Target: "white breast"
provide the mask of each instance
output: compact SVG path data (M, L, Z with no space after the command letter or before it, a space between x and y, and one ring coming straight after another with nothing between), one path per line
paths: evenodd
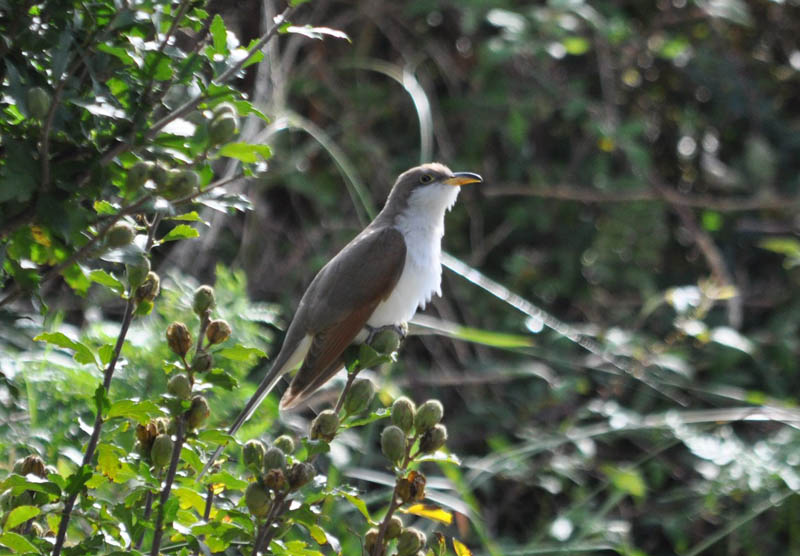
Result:
M403 271L395 288L390 296L378 306L369 319L368 324L373 327L398 324L408 322L414 315L418 307L424 309L434 294L441 295L441 239L444 233L444 214L455 202L459 191L458 187L435 185L415 191L410 197L407 208L396 219L395 226L403 234L406 244L406 257Z

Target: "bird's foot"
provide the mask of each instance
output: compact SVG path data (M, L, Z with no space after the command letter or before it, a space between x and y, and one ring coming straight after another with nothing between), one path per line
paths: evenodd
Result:
M404 323L374 327L369 325L365 325L368 331L368 336L365 343L369 345L379 353L390 354L396 352L408 333L408 323Z

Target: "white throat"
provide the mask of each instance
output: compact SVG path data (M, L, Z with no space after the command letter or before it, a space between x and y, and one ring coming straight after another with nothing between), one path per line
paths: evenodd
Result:
M441 239L444 234L444 215L454 205L460 189L455 186L434 184L430 186L417 189L410 194L407 206L396 218L394 226L403 234L406 245L406 256L404 269L392 294L378 306L369 319L368 324L373 327L397 324L408 322L414 315L418 307L424 309L434 294L441 296Z

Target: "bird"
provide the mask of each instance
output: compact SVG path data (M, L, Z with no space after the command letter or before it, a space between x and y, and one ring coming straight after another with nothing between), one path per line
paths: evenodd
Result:
M282 377L299 366L298 370L280 401L281 411L298 406L336 374L344 365L341 355L351 343L364 343L376 330L404 325L436 295L441 295L441 241L444 234L444 216L455 204L461 186L483 181L480 175L469 172L453 172L445 165L434 162L411 168L398 176L383 208L374 219L318 272L304 293L288 328L282 345L270 369L228 430L232 436L250 417ZM225 446L220 446L210 458L197 480L208 470Z

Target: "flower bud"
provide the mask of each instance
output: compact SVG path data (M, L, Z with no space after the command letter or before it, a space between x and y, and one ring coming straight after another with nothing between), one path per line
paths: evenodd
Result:
M447 439L447 431L445 426L441 424L438 424L428 430L421 436L419 448L422 453L432 453L436 451L444 445Z
M286 465L286 459L283 451L273 446L266 450L263 461L263 469L265 473L272 469L285 469Z
M211 353L204 351L200 351L195 354L191 364L192 371L199 373L205 372L212 368L214 361L213 356Z
M48 92L43 87L32 87L27 91L26 98L28 111L31 117L42 121L47 115L51 106L51 98Z
M220 319L216 320L212 320L209 324L206 331L206 337L212 345L221 343L227 340L230 336L232 331L230 326L227 321Z
M385 533L385 539L390 540L399 537L403 529L403 524L401 519L399 516L393 515L388 524Z
M106 233L105 238L105 244L112 248L120 248L129 245L133 242L135 235L135 230L128 222L120 221L110 227Z
M150 261L143 253L137 263L126 265L127 279L129 287L133 291L140 285L141 285L147 276L151 269Z
M406 443L406 437L404 432L398 427L394 425L390 425L385 428L381 435L381 446L382 452L392 463L396 463L405 455Z
M245 502L250 513L256 517L265 517L269 511L270 499L268 491L257 481L250 484L245 491Z
M192 345L192 340L190 332L188 328L184 323L178 322L173 322L168 327L166 331L166 337L168 345L173 352L181 357L184 357Z
M395 425L402 429L405 433L409 433L413 427L414 423L416 410L414 402L404 396L395 400L391 409L391 419L394 425Z
M190 398L192 393L192 387L189 379L186 374L181 373L174 376L168 381L167 387L167 391L178 398L185 400Z
M228 112L223 112L213 118L208 127L209 136L209 140L212 145L218 145L226 143L235 137L238 132L239 123L238 118L235 114Z
M139 161L129 168L127 172L125 185L128 192L132 192L136 191L142 187L148 179L151 169L151 164L145 161Z
M298 462L291 467L288 473L288 479L291 489L294 490L298 489L310 482L314 477L316 473L314 465L306 462Z
M443 407L440 401L436 400L428 400L418 408L415 417L415 426L418 433L423 433L441 421L443 414Z
M243 460L246 467L252 471L258 473L260 472L263 466L264 455L267 450L263 442L256 439L254 439L247 442L243 447Z
M151 271L147 275L141 285L135 290L135 299L137 303L141 303L143 301L147 301L152 302L157 296L160 290L160 278L156 273Z
M155 438L159 433L155 421L151 421L145 425L140 424L136 426L135 433L136 437L141 446L141 451L142 455L149 456L151 446Z
M195 192L200 183L200 178L198 173L192 170L185 169L170 174L170 178L167 188L165 197L174 198L176 199L188 196Z
M202 318L206 311L212 309L216 306L214 291L212 287L207 285L204 285L197 288L194 293L192 306L195 313Z
M371 528L365 535L364 540L364 546L366 554L372 555L379 536L379 529L375 528Z
M345 398L344 405L345 412L348 414L358 414L366 410L373 398L375 393L375 387L371 380L367 379L357 379L352 384Z
M392 327L385 328L376 334L371 341L370 344L377 353L384 355L390 355L398 350L403 339L403 337Z
M339 419L337 414L331 410L324 410L318 414L316 418L312 422L310 429L310 436L312 440L321 439L329 442L335 437L339 424Z
M397 556L410 556L414 555L424 546L427 539L423 533L417 529L412 527L409 527L402 531L398 538L397 551Z
M293 439L288 435L281 435L273 441L273 446L277 448L287 455L291 455L295 449L295 444Z
M268 488L277 491L282 490L286 484L286 478L282 469L278 468L274 468L267 471L266 475L264 477L264 485Z
M150 454L150 458L153 465L159 468L165 467L170 463L174 446L174 442L170 436L166 434L159 434L153 442Z
M199 395L197 395L192 398L192 403L190 408L187 413L187 423L190 428L196 428L201 425L210 414L210 409L208 403L204 397Z

